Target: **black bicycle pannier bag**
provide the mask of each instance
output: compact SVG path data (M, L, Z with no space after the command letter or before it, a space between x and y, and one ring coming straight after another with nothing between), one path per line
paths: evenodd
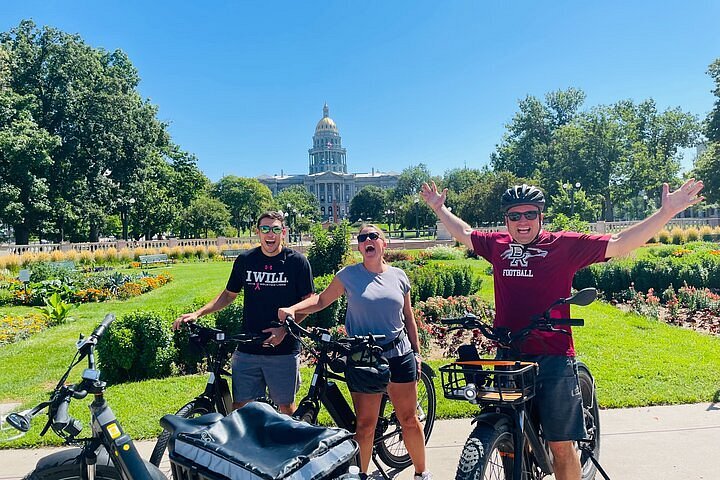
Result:
M204 428L188 432L175 432L175 440L169 444L171 461L186 467L189 461L193 468L198 467L211 472L210 478L217 477L235 480L325 480L337 477L337 472L347 470L359 449L350 432L344 429L322 427L299 421L276 411L266 403L252 402L215 423ZM177 464L172 470L183 470Z

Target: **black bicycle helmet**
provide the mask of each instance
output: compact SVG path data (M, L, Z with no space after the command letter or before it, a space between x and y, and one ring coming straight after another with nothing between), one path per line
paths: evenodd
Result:
M543 192L537 187L523 184L521 185L516 185L506 190L501 199L501 207L504 212L513 207L520 205L535 205L540 211L544 211L545 199Z

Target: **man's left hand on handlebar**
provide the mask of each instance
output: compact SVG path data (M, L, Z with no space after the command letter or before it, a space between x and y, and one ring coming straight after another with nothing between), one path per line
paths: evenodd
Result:
M263 344L264 347L268 347L273 348L280 344L283 341L286 334L286 330L284 326L280 326L282 327L270 328L265 329L261 332L270 334Z

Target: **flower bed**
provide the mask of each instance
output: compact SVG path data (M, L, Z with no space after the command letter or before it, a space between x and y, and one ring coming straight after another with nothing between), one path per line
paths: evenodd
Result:
M22 340L30 336L47 328L48 323L45 317L39 314L32 313L27 315L21 316L8 315L0 317L0 345L12 343Z
M629 289L626 300L623 305L628 309L640 314L671 324L720 336L720 296L717 291L706 288L698 288L691 286L685 285L676 291L671 285L659 297L652 288L646 293L635 290L634 286Z
M144 272L129 274L125 274L115 271L81 272L39 264L33 267L30 280L27 284L14 280L7 280L0 283L0 302L6 304L38 306L43 304L45 299L56 293L66 302L75 303L99 302L117 298L125 299L140 295L164 285L172 280L172 276L166 272L155 275Z

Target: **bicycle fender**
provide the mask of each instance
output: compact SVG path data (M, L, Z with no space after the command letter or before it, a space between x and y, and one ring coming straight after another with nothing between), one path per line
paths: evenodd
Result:
M474 417L471 423L476 424L482 423L494 428L496 425L507 424L511 430L514 428L514 423L513 418L508 415L504 413L492 412L481 412L480 414Z
M54 468L61 465L69 465L76 464L80 465L83 461L83 449L75 447L50 454L38 460L36 466L36 470L44 470L50 468ZM99 448L97 452L97 466L108 466L114 469L114 466L105 448Z
M425 373L429 378L434 378L436 375L435 371L427 363L423 362L421 364L421 371Z

